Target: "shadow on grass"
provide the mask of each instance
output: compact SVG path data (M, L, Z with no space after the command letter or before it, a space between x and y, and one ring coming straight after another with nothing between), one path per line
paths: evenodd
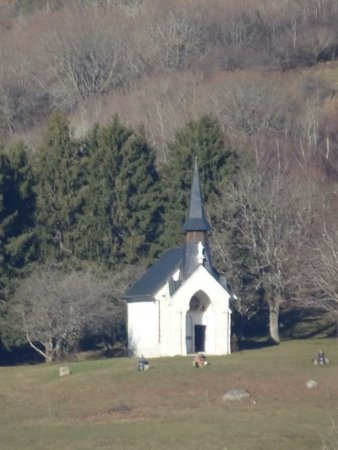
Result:
M272 340L267 338L266 340L260 340L262 339L257 340L253 339L245 339L239 342L238 344L239 350L259 349L264 348L275 346L278 345Z
M313 331L308 332L298 333L291 334L290 338L304 339L318 337L326 338L331 337L336 337L337 332L336 334L335 324L329 324L325 326L323 326Z
M8 349L4 346L0 344L0 367L24 365L31 365L45 363L45 359L27 344L18 346ZM71 352L60 361L58 362L70 362L80 360L94 360L123 357L126 356L126 348L122 345L117 345L109 350L103 346L95 346L79 349L77 351Z
M279 333L282 341L297 339L324 338L337 337L337 326L336 322L329 313L302 309L289 308L281 311L279 325ZM270 347L277 344L268 337L268 316L266 312L258 315L249 321L242 322L242 330L238 325L233 327L232 340L232 351L237 351L251 349L257 349Z
M299 310L295 309L284 312L281 316L281 324L282 326L280 332L283 339L295 339L322 338L334 337L337 335L336 322L329 313Z
M117 345L112 348L108 348L101 346L94 346L90 348L84 348L80 349L80 353L77 355L81 355L79 359L92 360L118 358L127 356L127 352L126 348L122 345Z

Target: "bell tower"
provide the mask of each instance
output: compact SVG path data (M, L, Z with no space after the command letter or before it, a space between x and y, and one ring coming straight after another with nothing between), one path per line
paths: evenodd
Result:
M181 279L187 278L196 268L198 265L202 264L211 274L213 271L211 263L208 239L208 233L211 229L211 226L206 217L203 205L197 158L195 158L193 177L190 197L190 201L185 221L182 227L182 230L185 235L185 248L183 265L181 273Z

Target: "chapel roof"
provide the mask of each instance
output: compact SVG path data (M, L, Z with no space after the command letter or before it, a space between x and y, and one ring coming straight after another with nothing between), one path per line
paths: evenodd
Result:
M187 216L182 228L182 232L195 231L209 231L211 227L205 215L203 206L201 190L197 158L195 158L195 162L194 169L192 185L191 190L190 202Z
M168 249L123 296L129 302L154 301L154 297L161 287L168 283L169 290L171 294L176 291L179 287L201 264L198 259L199 250L198 249L199 242L191 241L187 240L184 246ZM187 236L191 233L198 232L202 232L205 236L211 227L205 215L203 206L197 159L196 157L195 162L191 191L190 202L186 218L182 230ZM219 276L216 270L212 267L209 245L206 238L203 243L203 265L210 274L217 280L219 280ZM173 274L180 269L179 278L176 282L173 278Z
M167 281L169 277L173 275L180 266L184 253L184 247L178 247L166 251L124 295L125 299L130 302L135 301L140 301L153 300L156 293Z

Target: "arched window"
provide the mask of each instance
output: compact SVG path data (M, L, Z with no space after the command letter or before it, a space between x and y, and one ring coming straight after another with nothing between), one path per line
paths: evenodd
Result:
M210 300L206 295L206 294L201 291L200 291L192 297L189 304L189 311L192 312L205 312L208 307L210 304Z

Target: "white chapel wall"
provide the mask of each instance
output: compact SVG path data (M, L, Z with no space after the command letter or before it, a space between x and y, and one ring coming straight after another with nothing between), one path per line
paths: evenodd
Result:
M128 345L131 352L139 356L143 353L145 357L152 357L159 356L159 327L158 320L159 316L158 307L158 302L134 302L128 304Z
M133 347L137 355L143 354L147 357L185 355L187 354L186 330L186 319L190 301L193 295L202 290L210 300L210 304L205 312L196 314L193 320L194 325L198 324L206 325L205 348L206 353L224 355L230 353L230 324L229 295L204 267L200 266L182 285L171 298L167 283L156 293L154 302L137 302L128 304L128 333L131 347Z
M193 295L200 290L204 292L209 298L211 302L206 312L201 316L200 323L208 326L206 329L205 352L212 354L217 354L221 355L230 353L230 319L229 300L230 296L224 289L203 266L200 266L173 296L174 307L178 315L180 314L184 315L184 326L185 324L185 317L189 309L189 303ZM183 334L183 338L185 342L185 326L183 332L179 330L181 324L176 324L176 332L178 336ZM186 349L186 343L180 342L179 347ZM198 324L198 318L195 324Z

